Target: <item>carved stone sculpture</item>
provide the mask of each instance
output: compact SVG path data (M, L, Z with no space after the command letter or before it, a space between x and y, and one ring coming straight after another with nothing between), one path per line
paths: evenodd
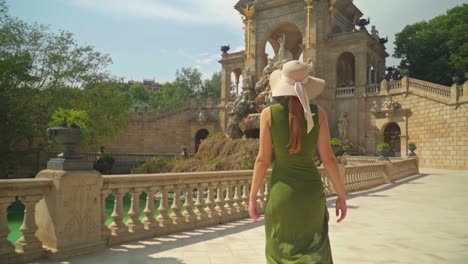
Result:
M348 122L346 118L345 113L342 112L339 118L338 117L338 122L337 124L341 140L346 144L348 141L348 137L347 133L348 127Z

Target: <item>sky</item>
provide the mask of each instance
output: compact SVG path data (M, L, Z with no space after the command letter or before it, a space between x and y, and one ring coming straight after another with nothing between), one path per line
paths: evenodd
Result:
M243 33L240 15L233 7L237 0L6 0L10 10L10 14L26 21L49 25L52 31L65 30L71 32L80 43L94 46L96 51L109 54L114 61L107 70L114 76L132 80L154 79L159 82L173 81L177 69L184 67L197 67L203 74L203 78L209 78L213 72L222 70L218 61L220 57L220 46L229 44L232 52L243 49ZM398 61L392 57L394 36L409 24L430 19L457 5L468 3L467 0L354 0L355 5L363 12L365 18L370 17L371 25L375 25L381 37L388 36L387 51L391 56L387 59L387 66L397 65Z

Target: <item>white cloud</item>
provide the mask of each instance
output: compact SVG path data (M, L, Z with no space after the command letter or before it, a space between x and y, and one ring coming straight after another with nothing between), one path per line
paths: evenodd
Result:
M200 0L196 1L192 0L179 0L175 1L159 0L72 0L77 7L89 9L108 14L131 17L158 20L166 20L182 22L207 24L214 23L231 26L237 28L242 26L240 15L232 8L237 0Z

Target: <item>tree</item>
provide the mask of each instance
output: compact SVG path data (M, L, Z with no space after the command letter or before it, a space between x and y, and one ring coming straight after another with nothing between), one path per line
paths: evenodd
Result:
M186 100L194 97L195 96L199 96L202 91L203 86L202 75L198 69L194 68L184 68L176 71L176 78L173 84L180 89L182 93L182 97Z
M167 106L176 104L185 100L182 90L173 83L167 82L162 85L161 89L154 93L154 95L151 99L150 101L150 105L154 108Z
M204 98L220 98L221 96L221 72L216 72L212 75L211 79L208 79L204 80L204 83L202 88L201 97Z
M8 15L8 9L4 0L0 0L0 171L0 178L5 177L9 169L14 166L14 152L19 149L42 149L46 146L44 132L54 111L60 107L89 111L91 117L98 122L100 127L105 127L110 131L96 130L96 137L113 133L118 127L112 125L108 127L104 117L111 115L113 119L119 113L104 107L101 101L97 101L99 96L107 96L106 101L113 102L115 110L121 111L119 104L123 105L123 100L118 96L116 102L113 94L92 94L96 90L91 90L96 83L108 82L110 78L105 69L112 61L108 55L97 52L90 46L79 46L71 33L63 31L57 34L49 32L47 27L37 24L30 24ZM125 119L125 111L118 119ZM123 124L116 121L117 126ZM88 103L83 102L88 99Z
M140 84L136 83L137 84L133 84L129 87L128 92L133 102L143 102L148 103L153 95L152 96L152 91L146 87Z
M424 21L409 25L404 28L402 32L396 34L395 45L395 53L393 56L401 59L400 69L404 72L408 72L412 77L446 85L450 85L454 82L463 83L468 77L468 33L468 4L464 4L448 10L446 14L436 17L428 22Z

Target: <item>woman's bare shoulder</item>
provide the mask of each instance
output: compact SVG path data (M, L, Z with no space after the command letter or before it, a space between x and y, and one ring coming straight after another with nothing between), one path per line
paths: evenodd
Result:
M266 121L269 125L270 121L271 113L270 114L271 109L270 111L270 106L266 107L261 111L261 119Z

